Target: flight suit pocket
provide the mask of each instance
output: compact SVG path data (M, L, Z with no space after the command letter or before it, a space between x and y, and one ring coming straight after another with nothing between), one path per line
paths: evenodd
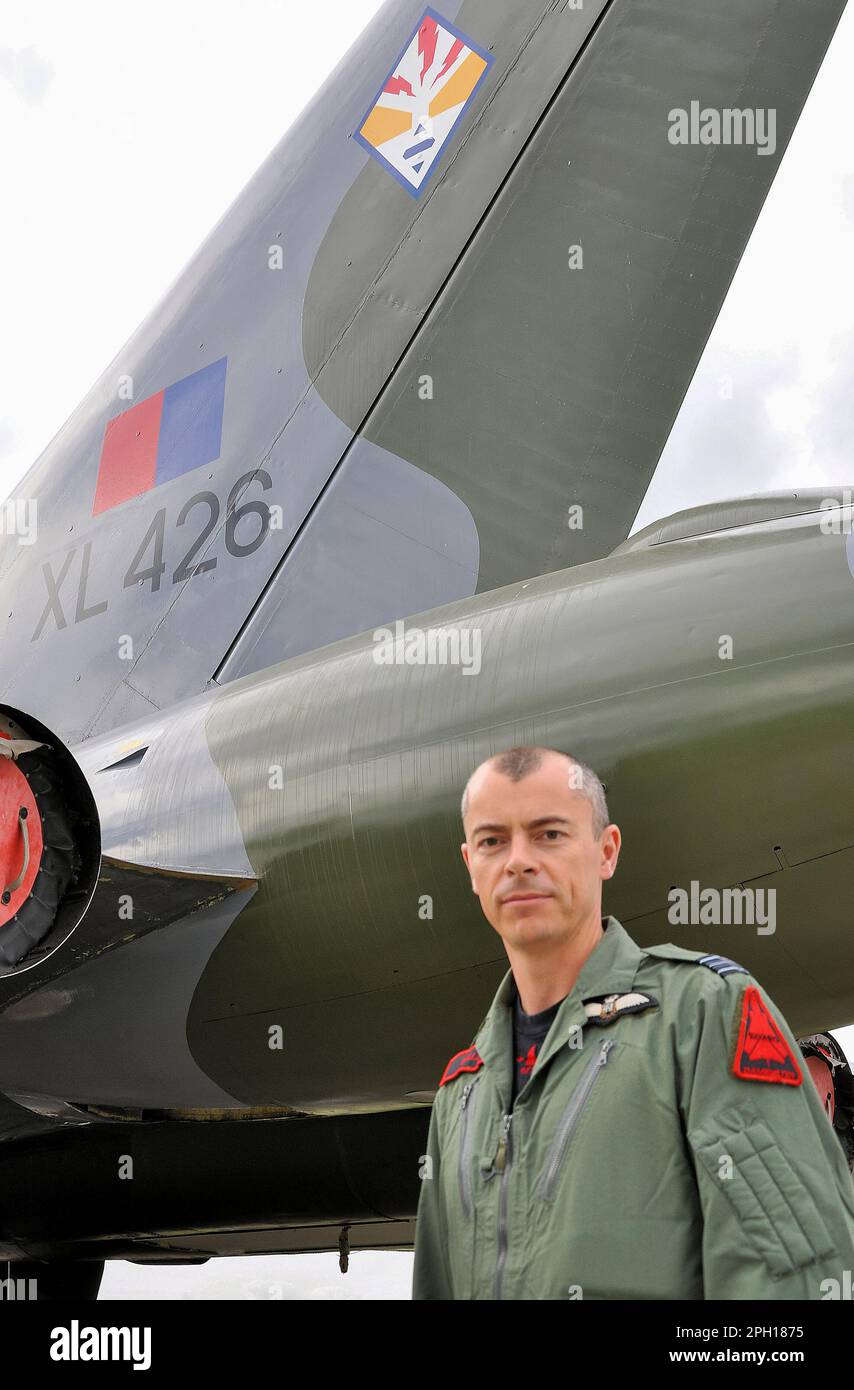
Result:
M710 1180L732 1206L741 1229L776 1279L836 1252L835 1243L803 1178L794 1168L765 1123L759 1117L751 1121L740 1113L719 1117L721 1126L715 1137L709 1137L708 1131L688 1133L689 1143Z
M562 1116L537 1181L537 1194L543 1201L550 1204L554 1202L559 1179L567 1152L575 1135L587 1105L601 1075L610 1053L616 1045L615 1039L605 1039L599 1043L594 1054L587 1064L577 1087L571 1096Z

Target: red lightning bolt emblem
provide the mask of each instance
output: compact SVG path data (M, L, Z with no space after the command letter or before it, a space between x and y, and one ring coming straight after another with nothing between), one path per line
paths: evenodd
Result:
M434 60L438 38L438 27L435 20L429 18L424 21L419 32L418 50L423 60L421 75L422 85L427 72L432 65Z

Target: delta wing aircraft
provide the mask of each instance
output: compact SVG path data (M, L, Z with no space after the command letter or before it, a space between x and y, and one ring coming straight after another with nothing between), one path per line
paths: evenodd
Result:
M734 957L756 973L799 1033L844 1144L852 1138L848 1071L828 1029L854 1022L854 935L844 926L854 893L854 779L850 774L854 656L854 561L844 494L830 512L812 492L738 498L671 516L627 539L692 375L840 16L843 0L506 0L389 0L154 311L104 373L7 502L0 556L0 1254L16 1277L38 1275L40 1296L95 1295L105 1259L191 1263L227 1254L339 1249L410 1247L430 1105L444 1061L472 1036L507 965L459 858L461 788L480 759L517 742L565 747L601 772L626 846L606 904L642 945L669 940ZM673 886L776 891L774 934L737 924L676 928L667 917Z

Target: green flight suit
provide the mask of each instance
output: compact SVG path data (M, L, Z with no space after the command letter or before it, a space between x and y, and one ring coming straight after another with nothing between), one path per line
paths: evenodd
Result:
M789 1028L749 973L729 962L672 945L639 949L615 917L606 918L604 933L559 1009L527 1081L511 1107L513 977L508 970L472 1047L451 1060L434 1101L417 1216L413 1288L415 1299L821 1299L854 1268L854 1179ZM617 1003L613 1020L591 1018L603 996L640 995Z

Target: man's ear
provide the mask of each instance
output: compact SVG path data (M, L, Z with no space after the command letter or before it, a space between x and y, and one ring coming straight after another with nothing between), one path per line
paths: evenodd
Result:
M621 832L616 824L610 824L606 829L603 841L602 878L611 878L615 874L621 846Z
M464 841L460 846L462 855L463 858L470 875L472 883L472 891L477 895L477 890L472 872L469 855L468 843Z

